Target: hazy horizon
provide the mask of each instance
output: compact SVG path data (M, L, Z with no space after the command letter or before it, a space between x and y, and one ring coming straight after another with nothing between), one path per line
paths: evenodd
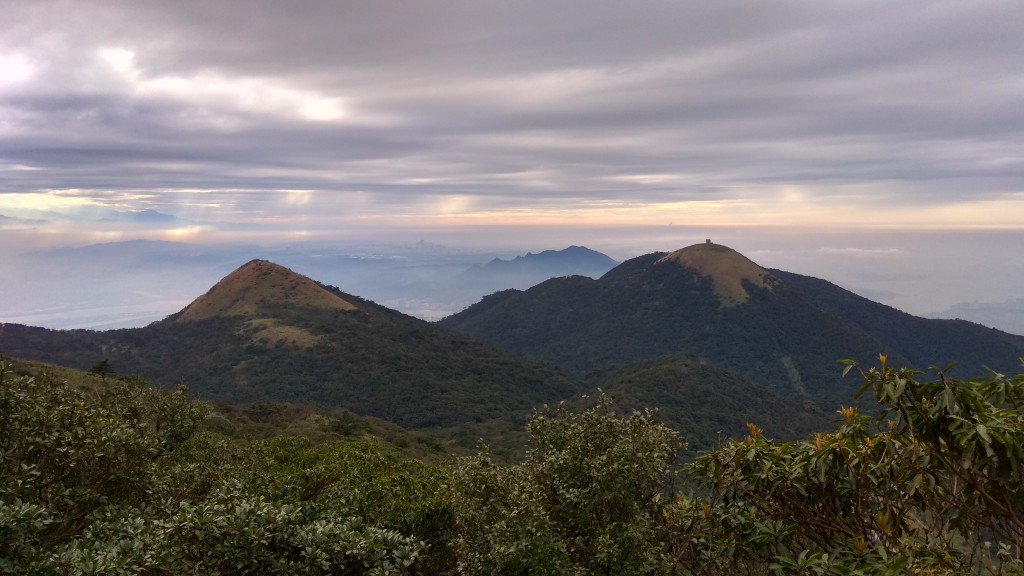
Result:
M0 0L0 289L7 317L40 318L144 314L150 302L179 303L213 275L208 269L187 283L147 266L135 276L114 275L134 291L120 294L121 309L105 306L117 284L101 289L78 285L90 276L57 275L71 286L49 289L44 271L25 253L138 239L262 247L428 242L484 256L586 245L620 260L651 251L671 250L711 237L770 267L818 276L911 313L933 314L967 303L1014 302L1024 297L1021 249L1024 230L1024 72L1024 4L1007 0L837 3L802 0L720 2L573 0L535 1L447 0L426 4L390 0L286 3L277 0L144 2L124 0ZM387 282L405 281L391 268Z
M1024 263L1016 255L1024 240L1024 233L983 231L937 232L876 231L868 236L860 232L820 231L809 240L804 231L752 229L662 227L658 229L548 230L516 245L501 234L491 234L492 244L481 244L461 229L446 234L397 236L270 245L120 242L36 251L8 258L0 277L6 296L0 304L0 321L51 327L104 329L141 326L178 311L235 268L253 258L272 260L341 290L431 321L462 309L492 290L473 291L473 287L459 286L458 274L497 257L507 259L533 252L583 245L621 261L650 252L675 250L708 239L735 249L763 266L822 278L865 297L916 315L968 319L1015 333L1024 333L1018 287L1024 279Z

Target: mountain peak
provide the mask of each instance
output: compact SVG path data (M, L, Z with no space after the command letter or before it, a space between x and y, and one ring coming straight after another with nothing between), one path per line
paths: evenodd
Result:
M771 277L770 273L738 252L725 246L711 243L709 239L707 242L686 247L668 254L660 259L658 263L674 262L691 269L712 280L716 294L723 305L731 306L745 303L750 297L742 282L746 281L756 286L763 287L768 286L767 281Z
M292 304L334 310L355 310L356 306L337 295L327 290L308 278L275 263L263 260L252 260L226 276L209 290L181 311L177 322L187 322L222 316L247 316L256 313L259 308L268 304Z

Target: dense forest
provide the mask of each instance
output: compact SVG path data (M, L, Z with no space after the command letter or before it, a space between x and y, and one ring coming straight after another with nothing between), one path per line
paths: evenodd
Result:
M1016 359L1024 355L1024 338L963 321L922 319L869 300L823 280L760 267L735 250L716 244L698 244L670 253L654 253L627 260L597 280L583 277L554 278L524 291L508 290L484 298L481 302L439 322L441 326L470 335L525 356L554 365L581 378L594 372L686 353L788 397L829 412L837 404L851 401L849 388L842 381L834 361L848 357L865 363L883 352L895 363L919 369L956 362L959 370L974 374L986 367L1004 371L1014 371Z
M954 379L941 371L922 373L891 367L884 356L874 368L848 364L848 376L878 407L877 415L839 406L833 428L794 442L773 442L756 422L747 423L745 437L722 443L680 467L686 441L650 411L624 410L603 394L578 407L565 404L538 410L527 423L528 451L515 463L498 462L486 448L474 455L424 459L359 431L372 424L344 414L307 421L308 427L253 430L283 414L269 405L232 412L189 399L182 390L158 390L135 378L117 378L101 366L90 376L63 371L40 372L4 361L0 371L0 572L32 574L931 574L947 573L1020 574L1024 568L1024 469L1024 375L988 374L973 380Z

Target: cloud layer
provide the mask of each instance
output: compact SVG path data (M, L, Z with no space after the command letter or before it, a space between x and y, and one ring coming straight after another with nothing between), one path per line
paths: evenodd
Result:
M1024 23L1024 4L1011 1L838 2L729 0L717 2L575 0L503 2L489 0L297 2L0 0L0 201L0 229L88 224L89 230L123 230L127 219L142 229L180 234L262 230L325 233L347 226L523 224L634 225L648 224L869 225L1020 228L1024 221ZM170 218L125 218L149 210Z

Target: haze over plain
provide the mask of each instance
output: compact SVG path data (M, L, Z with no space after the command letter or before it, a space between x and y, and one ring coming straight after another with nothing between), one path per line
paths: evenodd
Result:
M62 315L42 309L88 282L95 285L94 302L186 301L198 294L167 293L168 284L143 268L58 276L38 264L33 250L141 239L256 246L246 259L291 242L314 254L326 247L358 254L399 254L419 240L449 247L461 267L468 251L486 258L582 244L621 260L649 251L670 251L711 236L766 266L819 276L913 313L940 312L960 302L1011 302L1024 296L1024 117L1023 6L1014 2L609 2L305 2L228 2L0 1L0 235L4 308L0 321L35 311L57 326ZM222 271L207 268L200 287ZM347 289L342 279L312 275Z

